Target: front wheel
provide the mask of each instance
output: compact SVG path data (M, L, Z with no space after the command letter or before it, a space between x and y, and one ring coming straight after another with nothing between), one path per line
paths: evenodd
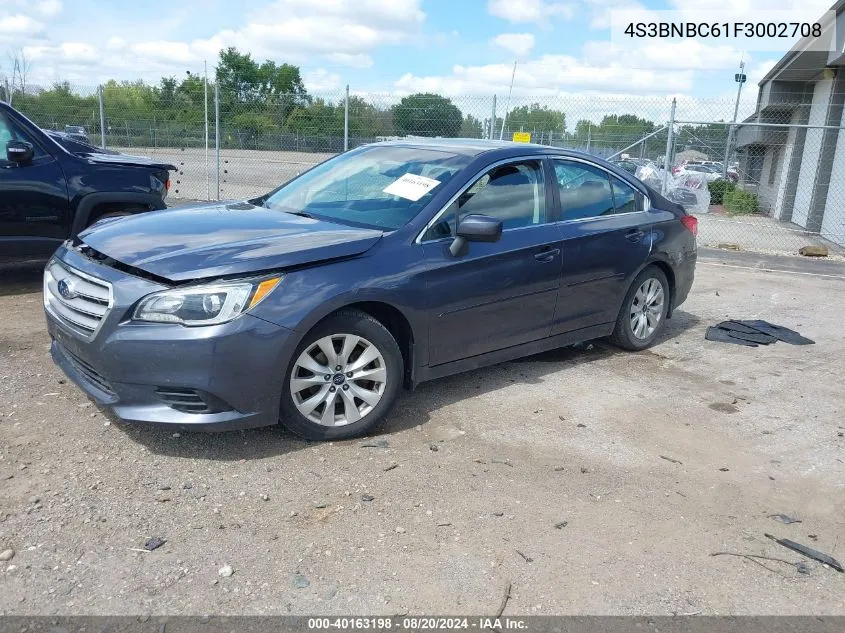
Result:
M386 328L369 314L355 310L342 310L317 325L305 338L296 351L288 368L281 403L281 421L289 430L307 439L318 440L348 439L369 432L383 420L395 402L403 374L403 358L397 342Z
M665 275L659 268L651 266L644 270L634 279L627 293L610 340L615 344L624 349L636 351L650 347L664 327L670 299L669 285Z

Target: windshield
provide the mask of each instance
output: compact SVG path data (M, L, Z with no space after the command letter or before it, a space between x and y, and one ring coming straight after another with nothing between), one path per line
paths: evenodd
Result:
M309 215L316 218L387 230L394 230L404 225L419 213L444 184L468 164L470 157L439 150L397 146L372 146L338 156L316 167L270 195L264 203L266 207L276 210Z

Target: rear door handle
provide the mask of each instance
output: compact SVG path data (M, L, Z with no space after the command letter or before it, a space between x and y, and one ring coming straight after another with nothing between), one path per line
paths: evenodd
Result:
M547 263L553 261L561 252L560 248L551 248L539 252L534 255L535 260L543 263Z
M625 233L625 237L629 240L634 241L639 241L645 236L645 232L639 229L630 229Z

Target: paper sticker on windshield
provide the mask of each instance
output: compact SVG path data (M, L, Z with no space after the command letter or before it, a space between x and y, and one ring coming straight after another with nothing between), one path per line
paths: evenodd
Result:
M417 201L440 183L440 181L419 175L411 174L405 174L385 188L382 192L392 195L398 196L411 201Z

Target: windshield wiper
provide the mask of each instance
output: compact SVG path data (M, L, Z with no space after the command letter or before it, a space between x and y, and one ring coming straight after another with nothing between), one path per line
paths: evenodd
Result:
M307 218L311 219L315 219L317 218L313 215L309 213L302 211L291 211L285 210L284 212L289 214Z
M313 215L304 211L290 210L283 208L272 207L268 205L266 200L260 203L262 207L275 211L279 211L290 214L311 219L318 219Z

